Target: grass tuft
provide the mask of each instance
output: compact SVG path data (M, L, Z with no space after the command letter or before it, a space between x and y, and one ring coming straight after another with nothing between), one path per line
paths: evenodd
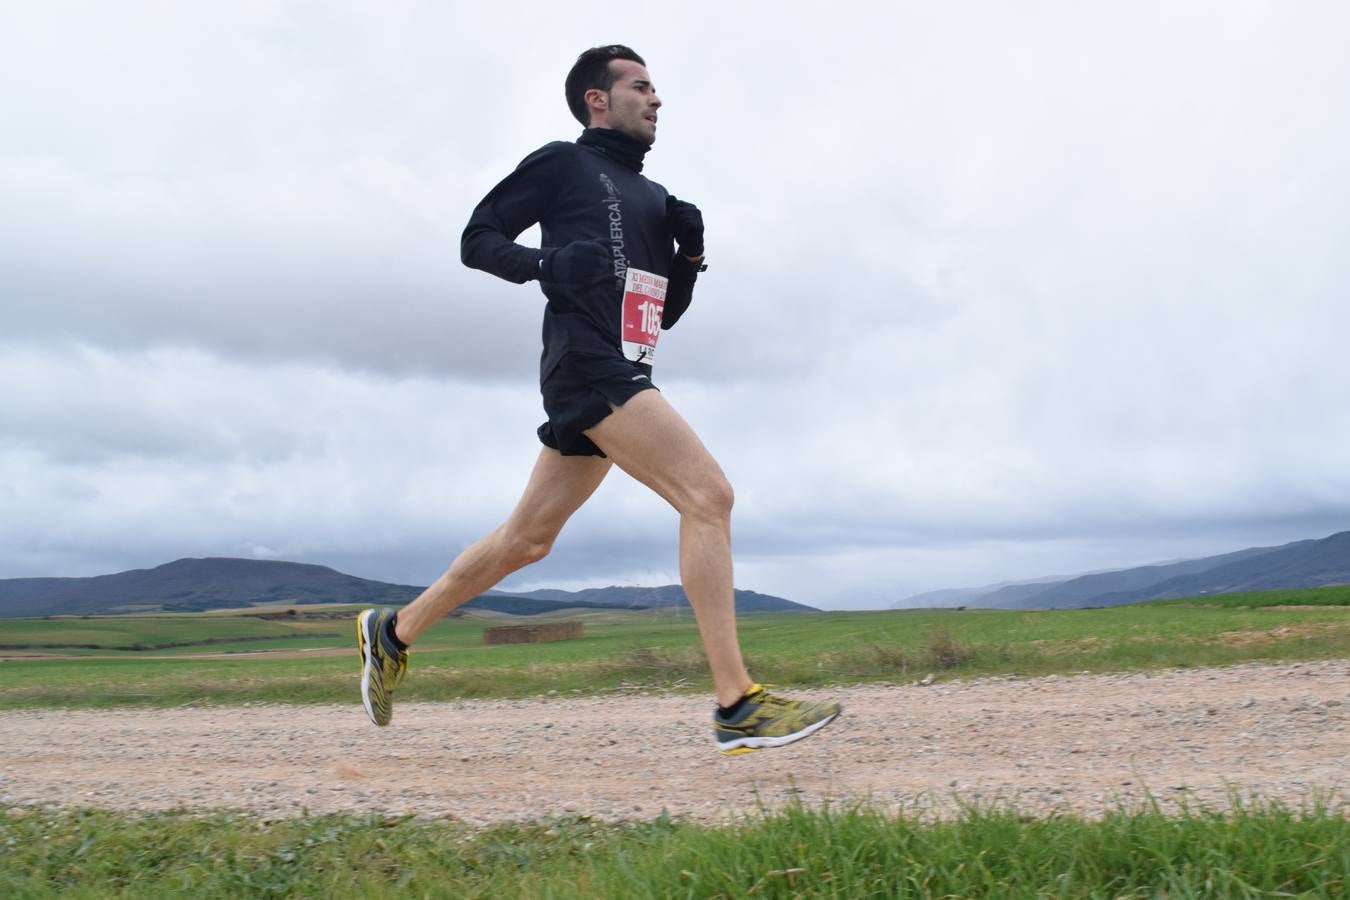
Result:
M648 685L668 685L675 682L706 678L708 670L707 658L702 649L696 646L687 646L682 648L642 647L632 648L614 658L597 661L597 668L610 677L617 677L621 682Z
M842 680L905 676L922 667L911 650L895 644L867 643L854 648L818 654L813 661L817 678L832 678ZM786 677L777 673L775 677L785 682L800 683L809 679L799 675L795 677Z
M923 649L926 658L933 668L943 670L959 668L971 662L975 656L975 652L970 646L956 638L947 627L939 627L934 629L925 642Z

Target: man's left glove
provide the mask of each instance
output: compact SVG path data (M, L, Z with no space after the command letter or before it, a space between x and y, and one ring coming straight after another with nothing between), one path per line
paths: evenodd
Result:
M691 203L679 200L672 195L668 195L666 207L666 223L682 254L689 257L701 257L704 253L704 225L700 210Z

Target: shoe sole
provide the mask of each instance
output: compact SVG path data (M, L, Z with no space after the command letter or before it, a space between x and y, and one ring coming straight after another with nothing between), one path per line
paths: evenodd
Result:
M367 634L368 625L376 614L376 610L372 609L364 612L358 617L356 626L358 639L358 645L362 663L361 692L363 705L372 723L382 727L376 716L370 700L369 687L373 667L372 662L372 655L368 652L367 647L373 636Z
M732 741L716 743L717 748L723 755L738 755L753 752L761 749L782 747L812 735L832 722L843 711L841 710L795 733L779 737L755 737L739 738Z

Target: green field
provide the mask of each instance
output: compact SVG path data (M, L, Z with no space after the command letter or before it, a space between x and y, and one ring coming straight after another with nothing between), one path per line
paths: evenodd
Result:
M579 818L475 829L459 823L395 817L306 816L278 821L228 812L135 814L96 810L0 807L0 897L635 897L1340 898L1350 886L1350 824L1342 801L1329 794L1319 807L1297 810L1235 797L1226 811L1106 810L1101 817L1026 816L1009 807L968 808L950 821L919 821L861 806L840 809L792 807L731 826L707 827L667 818L613 825ZM1350 587L1164 601L1096 610L848 612L744 615L739 626L751 670L761 679L794 686L1011 674L1027 675L1350 657ZM232 613L3 620L2 656L47 655L0 662L0 703L7 707L207 704L251 701L356 703L357 672L351 611L297 609L298 615L267 619ZM585 638L547 644L484 646L482 630L514 619L446 618L419 640L399 698L417 700L656 689L706 691L709 686L691 617L647 612L585 612Z
M1109 811L1100 819L1024 817L1009 809L968 809L955 820L927 824L862 808L811 810L799 806L732 826L711 829L661 817L645 823L606 825L579 818L476 830L452 823L395 818L306 817L271 823L227 813L135 815L0 807L0 895L7 897L337 897L554 898L796 897L1031 898L1341 898L1350 886L1350 820L1324 807L1297 811L1257 803L1222 813L1193 810L1169 818L1154 810Z
M1132 670L1163 667L1223 665L1253 660L1308 660L1350 656L1350 586L1126 605L1107 609L1021 611L953 610L756 614L740 617L740 633L751 671L761 680L787 686L914 680L932 672L938 678ZM9 653L48 653L51 658L0 661L0 703L9 706L173 705L257 701L294 702L352 702L357 677L352 618L273 618L216 613L145 616L4 620L4 645L25 647ZM506 697L653 688L706 691L709 684L692 617L646 612L584 612L574 617L586 623L583 639L544 644L484 646L481 632L492 625L534 619L444 619L427 632L414 649L411 672L400 691L400 700Z
M1153 601L1147 604L1203 606L1245 607L1300 606L1344 606L1350 603L1350 586L1340 585L1322 588L1287 589L1250 593L1221 594Z

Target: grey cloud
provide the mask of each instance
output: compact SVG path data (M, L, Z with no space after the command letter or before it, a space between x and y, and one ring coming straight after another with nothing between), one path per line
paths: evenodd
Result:
M578 49L601 40L628 40L647 56L666 104L649 174L705 210L711 266L683 323L663 338L656 379L721 460L738 489L737 528L749 588L876 601L973 577L988 581L1225 550L1333 531L1350 510L1342 337L1350 328L1344 243L1350 64L1339 46L1350 12L1263 4L1033 10L992 3L949 8L859 4L822 18L804 4L722 9L718 29L630 12L610 20L616 35L596 37L585 5L572 11L421 4L314 16L304 6L22 8L0 38L0 79L22 87L0 101L8 138L0 153L0 391L0 574L93 574L183 555L256 552L331 564L392 581L426 581L509 510L533 458L540 294L459 266L457 235L474 202L533 147L577 132L561 104L560 77ZM511 582L671 577L674 514L617 474L567 531L555 557Z

